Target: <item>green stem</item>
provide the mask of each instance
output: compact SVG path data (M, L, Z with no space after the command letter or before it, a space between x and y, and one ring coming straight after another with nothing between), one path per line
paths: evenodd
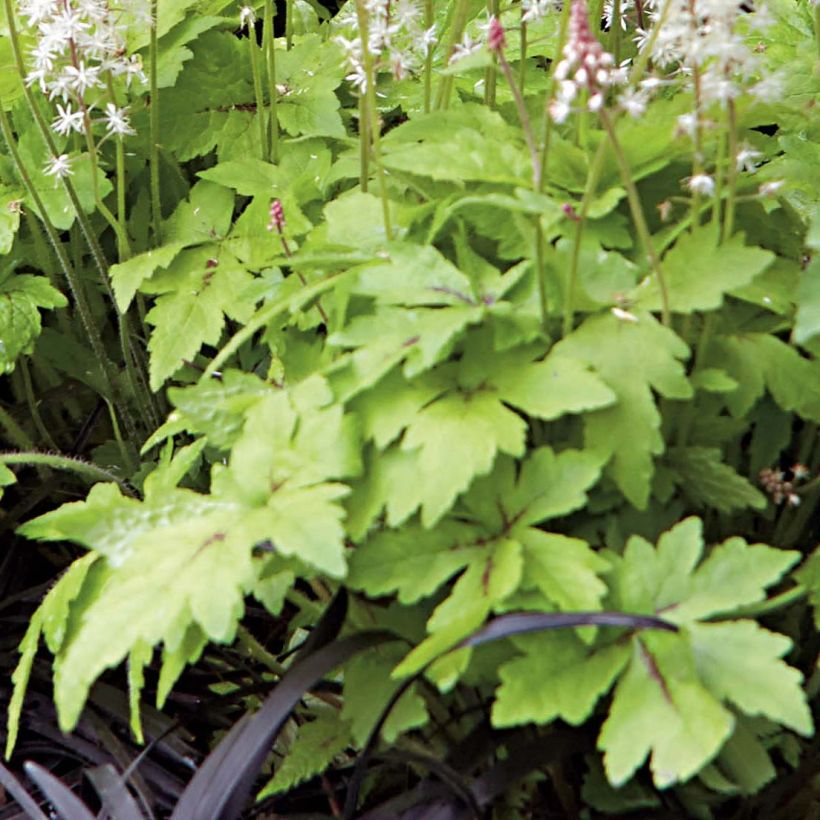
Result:
M460 42L467 24L469 9L469 0L456 0L451 31L446 50L447 60L451 58L456 46ZM442 79L438 89L435 107L437 109L448 109L453 83L453 75L446 75Z
M634 182L629 164L618 139L614 126L606 110L602 109L599 113L600 120L609 138L610 143L619 165L622 179L633 219L651 268L657 279L660 291L662 307L662 322L667 328L670 324L670 311L668 290L661 266L660 259L655 249L637 189Z
M293 4L293 0L286 0L285 7L286 13L285 28L286 46L287 50L291 50L292 46L293 32L293 19L294 13Z
M567 1L563 6L559 27L559 33L555 56L551 64L544 105L541 131L544 135L540 160L540 172L541 186L539 190L543 191L544 185L547 175L547 166L554 123L549 110L552 94L555 67L559 61L568 37L568 28L571 4Z
M0 405L0 426L2 426L10 443L19 448L25 450L29 450L34 449L34 444L32 440L11 415L11 414Z
M730 239L733 232L736 202L738 173L737 160L739 150L738 145L737 123L736 108L733 100L729 99L727 103L728 158L726 182L726 197L723 227L723 237L725 241Z
M620 65L621 59L621 0L613 0L613 5L612 16L609 35L609 51L614 55L615 65Z
M528 43L528 30L527 23L522 20L519 27L520 45L519 80L519 88L523 96L526 83L526 62ZM522 6L522 17L524 13Z
M574 301L580 256L581 242L591 203L602 170L605 154L606 143L602 141L599 146L589 170L582 200L580 214L578 214L572 249L563 307L562 336L566 337L572 331L574 320Z
M377 176L386 238L390 242L393 237L385 171L381 159L380 133L381 127L375 94L376 74L373 56L369 49L368 41L369 29L368 15L363 0L356 0L356 5L362 54L362 59L366 76L366 86L365 93L368 112L368 118L371 141Z
M548 314L548 300L546 286L545 243L543 228L541 221L540 215L535 215L535 248L536 270L538 285L539 303L542 323L542 327L546 333L547 328Z
M516 82L511 68L502 51L499 50L497 55L498 63L511 90L530 156L533 175L533 189L538 192L541 188L541 160L532 125L521 91Z
M432 97L432 71L434 52L434 46L428 45L424 63L424 112L429 113L431 109ZM428 30L434 25L434 17L433 4L432 0L424 0L425 29Z
M496 103L497 81L497 68L498 54L492 54L492 63L486 67L485 74L484 102L488 107L494 108ZM498 0L487 0L487 12L490 18L494 17L498 17Z
M71 472L94 481L114 482L122 486L126 486L122 479L111 472L91 463L71 457L54 454L31 451L24 451L20 452L0 452L0 463L7 465L20 465L43 466L59 470Z
M363 193L368 193L369 178L370 138L369 133L370 129L369 118L369 105L365 94L360 94L358 105L358 112L359 116L358 121L359 138L360 160L360 188Z
M149 91L150 97L149 120L149 131L150 153L149 158L151 211L155 246L161 245L161 234L162 218L160 185L159 126L158 51L157 17L158 9L158 0L150 0L150 11L151 19L149 49L150 68L149 73Z
M265 44L265 51L268 82L268 90L270 106L270 120L269 124L270 138L269 156L273 163L278 163L279 145L279 128L277 111L278 99L275 41L274 30L274 18L276 14L276 8L272 0L265 0L264 10L265 18L263 28L263 37Z
M253 660L264 666L278 676L284 675L287 670L285 666L278 662L276 658L269 652L262 645L249 631L249 630L240 624L237 628L236 638L239 646Z
M0 126L17 172L23 182L25 188L39 214L47 234L69 286L79 316L93 353L100 363L108 392L116 403L118 412L135 436L136 430L130 412L122 398L116 385L116 375L113 366L109 360L98 329L91 312L80 280L73 268L54 227L48 217L45 207L21 158L3 102L0 98Z
M736 610L731 613L733 619L742 618L758 618L789 606L807 596L808 592L806 588L799 584L790 589L780 593L769 599Z
M248 43L250 55L250 60L256 106L256 115L259 134L261 158L266 162L270 159L265 118L265 109L262 86L261 71L259 63L259 50L255 40L255 30L252 24L248 26Z

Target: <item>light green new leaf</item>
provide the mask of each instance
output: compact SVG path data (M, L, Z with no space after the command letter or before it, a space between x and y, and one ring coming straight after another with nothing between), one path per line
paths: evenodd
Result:
M617 685L609 715L601 730L597 746L605 753L604 762L609 781L617 787L628 781L649 755L655 785L660 789L688 779L715 757L733 729L735 719L697 679L689 651L679 636L654 634L649 648L641 639L634 641L629 667Z
M582 362L565 357L548 356L545 360L534 362L523 361L519 352L506 355L499 355L487 377L498 390L505 401L519 408L529 415L546 420L553 420L563 415L598 409L614 404L616 400L615 393Z
M275 769L274 775L257 796L257 800L287 791L293 787L325 771L337 755L341 754L351 743L350 724L334 709L321 709L313 720L300 726L295 739L288 749L283 760Z
M474 477L489 473L498 451L521 457L524 452L526 425L520 417L502 405L494 396L482 393L450 393L425 407L408 427L401 446L407 452L418 450L419 474L426 478L415 488L405 488L419 499L422 509L422 522L425 527L432 527L452 505L458 495L467 489Z
M750 545L741 537L733 537L713 549L708 557L698 568L692 577L689 591L685 599L664 615L671 621L681 623L723 613L728 614L738 608L765 600L765 589L778 581L800 558L800 552L771 548L762 544Z
M37 649L42 634L50 651L56 654L62 646L66 633L70 607L80 594L89 570L98 559L96 554L90 553L73 562L47 593L29 621L29 625L18 649L20 658L11 678L14 687L7 711L7 736L5 756L10 756L16 743L24 698Z
M535 524L548 519L566 515L583 506L587 499L586 491L596 483L601 473L601 461L586 451L566 450L556 455L547 445L531 452L523 463L516 484L503 491L501 501L508 519L517 521L523 524Z
M599 698L607 692L628 660L630 652L628 645L617 644L592 650L581 642L575 634L569 631L556 631L513 639L513 643L526 654L504 664L498 672L502 682L498 689L492 711L492 725L499 727L518 725L529 722L544 723L560 718L573 725L579 725L590 715Z
M524 546L525 574L527 585L536 585L546 597L564 611L574 611L597 610L601 608L601 601L607 590L606 584L597 576L609 568L608 562L595 553L585 541L528 527L516 527L512 535Z
M68 732L76 723L90 686L103 670L120 663L139 641L153 646L175 635L193 619L211 640L226 642L232 640L236 624L243 611L244 590L250 585L252 570L250 544L242 532L242 512L225 504L214 504L210 511L175 524L161 525L133 540L133 550L117 569L112 570L94 599L85 606L75 631L55 662L55 697L61 729Z
M808 737L813 731L812 717L801 688L802 675L795 669L785 664L780 658L790 650L792 642L784 636L770 632L750 620L724 623L699 623L687 627L699 675L711 692L728 701L750 716L762 715Z
M472 561L453 587L451 594L434 611L427 624L430 636L412 650L394 670L393 677L402 677L416 673L449 650L481 625L494 607L515 591L521 582L523 567L522 548L517 542L504 538L490 544ZM455 664L445 664L442 668L443 675L437 677L442 689L451 686L466 663L468 652L459 652Z
M252 278L239 261L225 250L212 245L182 251L170 264L167 270L153 276L149 283L151 290L162 294L146 317L147 322L155 326L149 341L150 363L150 387L155 391L188 360L192 359L204 344L214 345L219 341L225 322L226 315L239 321L246 321L253 309L252 302L237 297L250 284Z
M609 314L590 318L555 347L552 355L589 363L617 397L617 405L585 414L585 438L587 447L611 462L607 469L631 504L641 509L647 505L654 470L653 456L663 452L664 442L660 432L661 419L653 394L653 389L668 398L681 399L691 398L692 391L679 360L687 357L688 349L681 339L670 330L661 326L649 315L642 314L637 323L625 323Z
M210 445L228 450L238 437L245 423L246 415L250 408L263 398L273 392L273 387L255 375L234 370L224 371L222 380L213 379L183 388L169 388L168 393L169 399L176 409L169 421L193 435L204 435Z
M710 227L696 233L684 233L663 259L662 267L668 291L670 310L677 313L714 310L721 306L725 294L749 283L773 262L775 255L769 251L744 245L742 235L738 234L719 244L717 232ZM649 284L636 291L636 305L642 309L656 311L662 308L658 280L653 277Z

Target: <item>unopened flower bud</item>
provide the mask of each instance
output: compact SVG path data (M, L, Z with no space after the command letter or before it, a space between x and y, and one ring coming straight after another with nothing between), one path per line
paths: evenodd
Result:
M267 227L268 231L276 231L281 234L285 225L285 220L283 208L281 201L278 198L271 201L270 210L270 221Z
M506 40L503 26L498 18L494 16L490 18L488 29L487 45L490 51L495 52L502 52L506 46Z

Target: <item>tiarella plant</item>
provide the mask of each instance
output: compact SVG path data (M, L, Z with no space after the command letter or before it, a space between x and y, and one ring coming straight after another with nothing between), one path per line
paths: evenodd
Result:
M816 112L820 7L805 0L486 1L349 0L339 11L305 0L235 6L216 0L109 3L104 0L5 0L0 118L6 148L0 160L0 430L9 448L0 454L1 530L35 541L80 545L49 554L61 573L27 610L8 712L7 757L26 728L26 694L43 648L53 664L53 697L61 730L74 730L98 681L125 664L133 736L142 741L145 695L162 710L178 682L226 645L237 647L254 672L224 666L225 682L210 698L240 691L245 709L255 709L268 689L289 707L247 760L270 775L257 796L280 795L321 774L331 813L339 817L397 796L412 770L417 812L437 800L527 818L545 801L560 811L718 813L740 797L770 815L785 803L777 782L816 763L811 705L819 686L815 605L819 605L820 413L820 124ZM209 780L244 730L239 724L195 778L174 816L197 816ZM251 780L221 792L224 811L238 813ZM287 700L307 668L316 674ZM316 686L338 668L330 693ZM508 758L512 774L489 777Z

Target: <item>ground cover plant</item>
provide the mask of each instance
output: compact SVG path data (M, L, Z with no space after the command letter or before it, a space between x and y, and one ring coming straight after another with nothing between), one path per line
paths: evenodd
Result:
M252 816L415 817L803 817L815 812L820 755L814 735L820 593L820 261L819 5L807 0L519 0L352 0L340 5L301 0L240 6L221 0L3 0L0 96L0 501L3 700L7 708L0 816L219 818Z

